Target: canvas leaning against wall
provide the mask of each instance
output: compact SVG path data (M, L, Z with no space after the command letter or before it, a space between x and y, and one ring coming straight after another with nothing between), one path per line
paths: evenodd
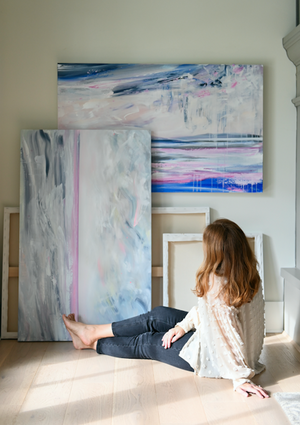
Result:
M61 129L80 128L131 128L136 127L150 130L152 137L152 192L263 192L263 67L259 65L160 65L126 64L58 64L58 124Z
M61 130L37 131L25 130L21 136L21 186L20 209L20 268L18 340L23 341L55 341L70 339L62 321L61 314L73 312L82 320L88 323L105 323L146 312L151 306L151 175L150 132L143 130L106 131L102 130Z

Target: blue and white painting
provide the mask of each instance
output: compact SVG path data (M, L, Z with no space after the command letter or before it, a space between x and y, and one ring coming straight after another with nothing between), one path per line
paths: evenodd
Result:
M147 312L151 307L151 138L148 130L26 130L21 135L20 245L19 310L18 340L23 341L61 341L70 339L62 320L62 314L75 313L76 318L87 323L107 323Z
M61 129L80 128L141 128L150 130L152 137L152 192L263 192L263 67L259 65L154 65L132 64L58 64L58 124Z

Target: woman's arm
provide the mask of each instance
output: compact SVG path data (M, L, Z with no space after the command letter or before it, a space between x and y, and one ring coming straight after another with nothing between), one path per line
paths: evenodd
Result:
M162 344L166 349L170 348L171 344L178 340L180 338L186 333L193 329L197 328L200 323L198 308L195 305L189 312L186 316L181 322L177 323L175 327L170 329L162 338Z
M165 333L162 339L162 346L166 347L164 348L166 349L170 348L171 344L178 340L179 339L184 335L185 335L185 331L179 326L175 325L177 326L175 328L171 328L167 333Z
M193 329L196 329L200 324L200 318L198 308L197 306L194 306L185 317L182 321L176 324L176 326L180 326L185 332L186 333Z

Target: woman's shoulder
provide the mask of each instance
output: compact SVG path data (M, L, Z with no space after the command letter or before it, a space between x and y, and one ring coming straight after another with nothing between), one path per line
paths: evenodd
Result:
M209 282L210 290L214 290L217 289L219 290L223 288L227 281L226 279L213 273L211 273L209 277Z
M219 276L213 273L211 273L209 277L209 286L210 288L206 295L208 301L212 302L217 300L222 301L222 290L225 284L226 284L226 280L221 276Z

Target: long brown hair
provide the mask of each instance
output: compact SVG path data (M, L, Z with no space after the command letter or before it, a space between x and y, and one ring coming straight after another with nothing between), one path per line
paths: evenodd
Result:
M222 295L225 303L229 306L239 307L242 305L251 301L257 292L260 284L260 277L257 270L257 261L250 247L247 239L244 233L240 227L232 221L225 219L219 219L207 226L203 234L204 252L204 260L197 272L196 277L196 286L194 292L198 297L202 297L210 290L209 279L211 274L221 277L224 284L222 291Z

